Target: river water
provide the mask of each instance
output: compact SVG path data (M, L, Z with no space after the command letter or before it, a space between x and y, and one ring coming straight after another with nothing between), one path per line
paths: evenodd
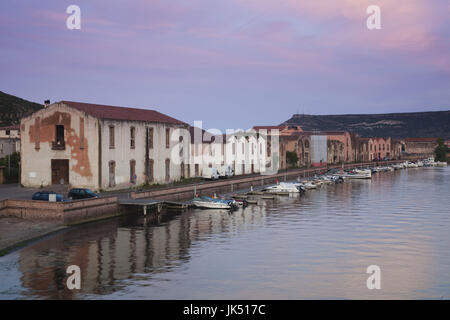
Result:
M303 197L278 197L274 200L265 200L230 214L220 211L192 210L167 214L159 221L134 215L79 226L40 240L0 258L0 299L264 299L450 299L450 227L449 168L411 168L411 169L375 174L371 180L355 180L310 191ZM81 272L81 290L68 290L66 268L71 265L79 265ZM369 276L366 272L369 265L379 265L381 273L381 289L368 290L366 281Z

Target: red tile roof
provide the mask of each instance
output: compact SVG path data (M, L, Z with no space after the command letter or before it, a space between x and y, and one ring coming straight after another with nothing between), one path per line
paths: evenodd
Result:
M437 142L437 139L439 138L405 138L404 140L407 142Z
M140 121L172 124L187 125L187 124L183 122L166 115L154 110L143 109L123 107L111 106L94 104L66 101L61 101L61 103L86 113L97 118L113 120L132 121Z
M0 130L20 130L20 125L14 125L10 126L0 127Z

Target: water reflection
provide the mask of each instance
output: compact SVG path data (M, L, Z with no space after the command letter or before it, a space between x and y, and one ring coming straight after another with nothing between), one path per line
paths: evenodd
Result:
M234 298L239 299L357 298L450 298L450 229L448 188L449 169L426 168L376 174L372 180L354 181L310 191L303 197L278 197L230 214L223 211L191 211L166 213L161 220L132 215L77 227L39 241L0 259L0 298L76 299L81 298ZM382 270L382 290L368 290L364 284L368 276L364 270L371 264L379 264ZM81 291L66 289L66 268L72 264L80 266L82 276Z

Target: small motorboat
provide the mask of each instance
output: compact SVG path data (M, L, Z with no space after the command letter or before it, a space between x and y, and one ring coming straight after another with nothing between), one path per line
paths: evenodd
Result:
M246 199L242 199L236 198L234 200L236 205L242 206L244 208L248 206L248 201Z
M371 179L372 175L372 173L370 169L360 170L357 169L352 171L344 173L343 177L347 179Z
M192 200L192 203L195 207L205 209L221 209L234 210L238 208L235 200L223 199L216 199L204 196L200 197L197 197Z
M282 192L295 193L300 193L305 190L303 189L301 184L297 183L293 183L281 182L281 183L264 188L262 191L272 193Z

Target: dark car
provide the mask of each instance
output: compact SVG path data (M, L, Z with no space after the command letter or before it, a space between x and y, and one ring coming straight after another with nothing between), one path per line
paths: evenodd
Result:
M39 191L35 193L34 193L32 197L32 200L49 201L49 196L50 194L54 194L56 197L56 202L59 202L64 201L64 196L55 192L51 191Z
M82 188L74 188L70 190L68 194L68 198L74 200L83 199L96 198L99 196L92 191L93 190Z

